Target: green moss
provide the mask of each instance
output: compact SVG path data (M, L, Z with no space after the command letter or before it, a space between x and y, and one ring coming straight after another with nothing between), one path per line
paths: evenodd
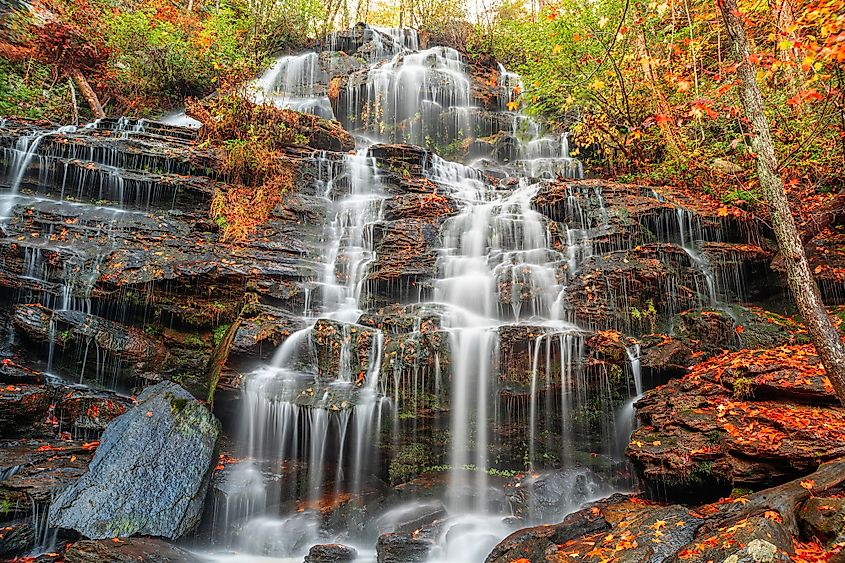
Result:
M733 395L736 400L746 400L749 398L753 397L754 392L753 386L754 384L752 379L745 377L737 377L733 383Z
M391 483L396 484L409 481L421 474L427 466L431 464L430 453L430 449L423 444L419 443L412 443L401 447L395 457L391 462L388 469L389 477Z
M734 499L743 497L749 495L754 491L752 489L736 487L737 488L733 488L730 494L730 498Z
M707 434L707 444L713 445L720 444L725 434L722 431L714 430Z
M170 403L171 409L174 413L178 414L185 410L187 406L191 401L185 398L177 398L170 395L168 396Z
M183 339L183 344L188 347L193 348L204 348L208 347L208 344L203 338L196 334L187 334Z
M217 327L213 330L213 341L215 346L218 346L223 339L226 333L230 326L230 324L224 324Z

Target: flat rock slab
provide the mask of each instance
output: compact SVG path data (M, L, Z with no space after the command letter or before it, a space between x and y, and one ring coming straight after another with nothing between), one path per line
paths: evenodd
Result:
M51 526L74 530L91 539L103 539L136 535L149 535L176 539L193 530L198 525L215 461L221 425L194 397L175 383L164 382L147 389L140 395L136 406L109 424L87 474L58 495L50 509L49 519Z
M832 387L811 347L790 345L771 349L727 353L695 366L687 376L647 392L636 406L641 425L632 435L627 452L648 491L662 498L690 502L692 492L698 491L703 502L727 495L732 487L759 489L779 484L814 471L820 463L845 455L845 408L824 404L834 397Z
M160 540L152 538L132 538L127 540L85 540L74 543L66 552L64 562L69 563L200 563L202 560L184 550Z

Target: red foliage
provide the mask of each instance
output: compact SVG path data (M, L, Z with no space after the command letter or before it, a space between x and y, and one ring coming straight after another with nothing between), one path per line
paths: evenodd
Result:
M105 31L99 8L88 0L75 0L71 2L64 0L41 0L38 10L43 19L34 21L30 26L32 37L30 46L33 50L36 57L45 63L56 65L60 68L73 68L89 73L102 68L109 58L111 53L105 42Z

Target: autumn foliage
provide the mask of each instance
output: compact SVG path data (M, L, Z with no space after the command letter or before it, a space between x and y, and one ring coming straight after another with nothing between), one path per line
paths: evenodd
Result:
M504 2L488 28L483 29L475 49L492 50L493 55L523 74L526 87L518 99L520 106L552 116L555 121L572 128L578 154L603 174L623 174L677 185L683 183L713 193L727 202L755 206L761 203L749 141L752 131L739 104L734 63L716 2L667 0L636 3L603 0L586 6L565 1L545 3L542 11L531 13ZM845 53L845 2L841 0L793 0L768 4L743 1L739 5L754 48L751 61L760 69L758 78L774 124L773 132L785 176L820 193L837 189L845 161L845 100L843 96Z
M222 231L224 240L243 240L268 221L271 213L282 200L284 194L292 188L295 178L296 168L292 160L284 154L284 147L308 141L296 128L298 118L294 112L278 109L272 106L252 103L240 93L231 93L206 102L190 99L186 103L186 111L203 123L201 134L202 139L219 147L224 154L222 171L228 183L215 191L209 212Z

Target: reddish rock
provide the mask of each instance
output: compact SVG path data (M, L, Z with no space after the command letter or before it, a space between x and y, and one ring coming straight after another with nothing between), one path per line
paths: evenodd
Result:
M833 391L810 346L786 346L771 350L747 351L725 354L694 367L689 375L648 392L636 405L640 427L633 433L627 451L647 489L656 495L689 500L691 488L707 499L728 493L731 487L761 488L778 484L815 470L821 462L845 455L845 408L833 405Z
M65 553L65 563L200 563L201 559L197 558L189 552L159 539L140 537L110 540L85 540L79 541L70 546Z
M4 435L10 436L30 434L37 430L39 424L46 423L52 394L47 387L29 384L8 384L0 387L0 424L4 429Z

